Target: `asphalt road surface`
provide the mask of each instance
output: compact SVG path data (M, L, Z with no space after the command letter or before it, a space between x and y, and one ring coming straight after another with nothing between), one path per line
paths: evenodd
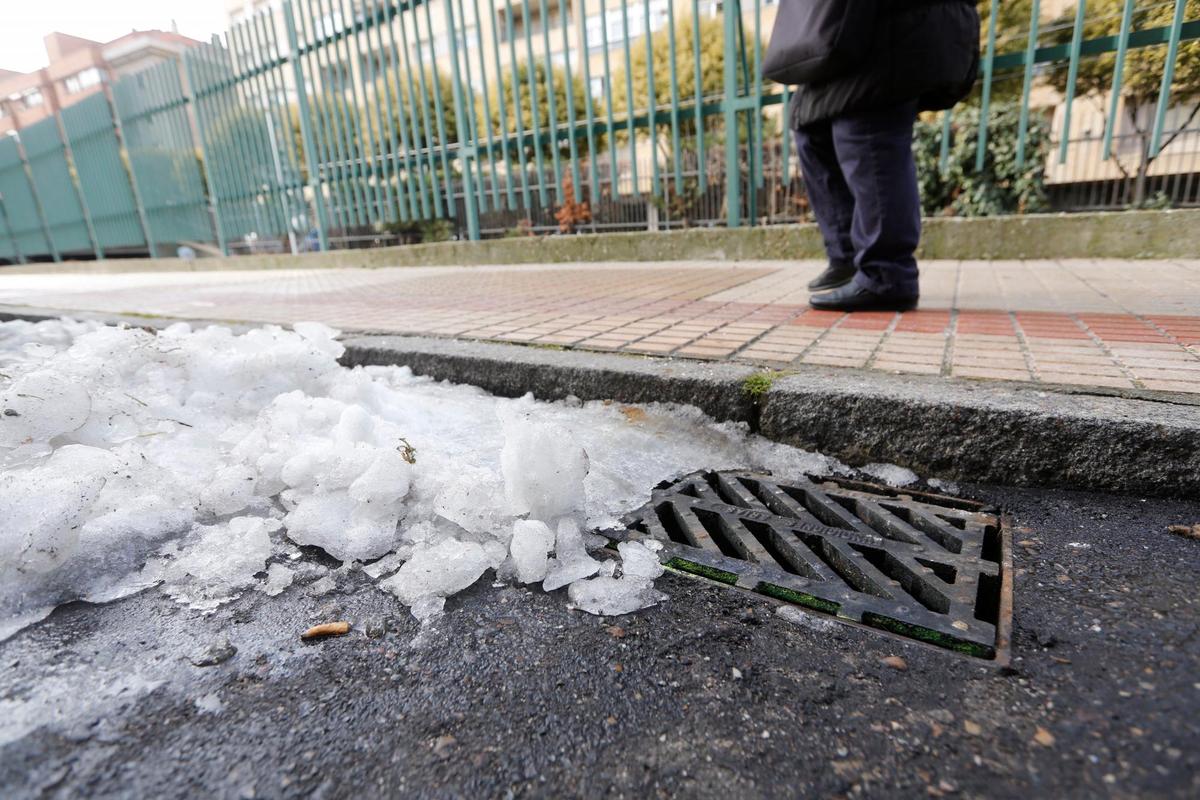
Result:
M1200 504L1074 493L967 488L964 493L1002 505L1016 520L1013 662L1006 668L803 614L780 615L771 601L673 575L658 582L671 600L634 616L603 620L569 609L564 596L481 583L448 603L448 613L424 633L397 602L359 573L339 592L317 596L301 584L272 599L253 591L209 617L179 606L154 591L101 607L74 603L0 646L0 781L3 797L722 797L995 797L1200 796L1200 542L1168 534L1167 525L1200 521ZM297 634L312 623L347 618L355 628L342 638L301 644ZM238 651L221 661L224 638Z

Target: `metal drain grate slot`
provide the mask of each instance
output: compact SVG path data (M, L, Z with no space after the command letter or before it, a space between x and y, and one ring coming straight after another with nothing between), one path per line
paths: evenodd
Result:
M812 477L783 481L755 473L703 471L656 487L649 504L623 518L621 529L601 532L615 542L650 537L664 543L663 558L669 567L780 599L857 623L989 659L1006 649L1012 590L1006 568L1007 542L1000 516L968 501L923 493L905 493L858 482Z

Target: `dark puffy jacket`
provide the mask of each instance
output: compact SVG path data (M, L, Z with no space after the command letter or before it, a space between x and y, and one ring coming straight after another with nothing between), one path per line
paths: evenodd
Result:
M797 86L789 108L790 124L793 129L848 113L886 108L916 98L921 110L948 109L969 93L978 72L980 21L974 0L878 0L880 9L873 30L864 33L872 38L866 59L853 71L829 81Z

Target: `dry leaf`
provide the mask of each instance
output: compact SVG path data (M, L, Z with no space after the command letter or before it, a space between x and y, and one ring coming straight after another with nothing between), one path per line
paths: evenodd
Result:
M1200 522L1191 526L1185 525L1174 525L1168 526L1168 532L1189 539L1200 540Z
M896 656L888 656L881 659L881 662L885 665L900 671L905 671L908 667L907 662L902 657Z
M305 640L329 636L343 635L349 632L350 628L350 623L343 621L327 623L314 626L302 633L300 639Z
M1046 747L1052 747L1055 743L1055 737L1045 728L1039 726L1036 730L1033 739L1037 744Z

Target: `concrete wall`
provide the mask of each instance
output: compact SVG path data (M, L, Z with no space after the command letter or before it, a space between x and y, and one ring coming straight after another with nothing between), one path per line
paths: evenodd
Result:
M812 224L729 229L712 228L653 233L649 232L497 239L477 242L453 242L296 255L276 254L205 258L190 263L174 258L72 262L1 268L4 274L56 272L115 272L189 270L379 267L633 261L823 259L820 234ZM1182 210L1015 216L987 218L939 218L927 220L919 256L926 259L1136 258L1200 258L1200 209Z

